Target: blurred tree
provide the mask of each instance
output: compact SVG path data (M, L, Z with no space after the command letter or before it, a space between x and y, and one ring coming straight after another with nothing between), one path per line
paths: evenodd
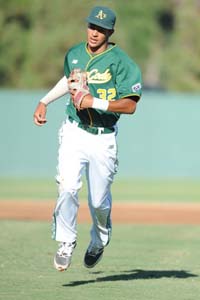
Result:
M15 0L5 1L1 0L0 3L1 8L0 15L0 40L1 38L0 47L0 85L2 86L6 85L16 87L18 87L20 83L20 77L22 73L22 67L26 59L27 51L27 47L29 35L29 30L31 26L29 3L24 0L19 0L17 5Z
M200 0L174 0L174 6L176 18L176 27L173 35L170 41L166 40L166 46L163 50L163 56L161 70L162 70L161 79L165 85L166 89L174 90L189 91L200 91L200 62L199 58L200 48L200 41L198 37L200 36Z
M160 88L181 91L185 90L200 91L200 63L199 59L200 45L198 37L200 33L200 0L156 0L146 1L136 0L132 1L110 0L93 0L81 2L77 0L72 1L68 0L33 0L0 0L0 86L18 88L49 88L62 76L64 56L69 47L85 39L85 18L92 6L100 4L109 6L115 10L117 14L116 34L111 39L124 49L141 66L145 88Z

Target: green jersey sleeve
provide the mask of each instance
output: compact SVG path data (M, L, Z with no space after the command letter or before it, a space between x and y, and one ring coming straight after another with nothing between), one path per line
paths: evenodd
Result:
M132 60L125 54L121 54L119 58L118 69L117 68L116 81L116 85L118 93L118 97L121 98L129 97L134 96L138 97L138 100L141 96L142 92L142 78L140 69L136 63Z

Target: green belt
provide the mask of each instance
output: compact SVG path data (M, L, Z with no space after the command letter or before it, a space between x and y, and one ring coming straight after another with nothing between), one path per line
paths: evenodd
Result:
M111 133L115 131L114 127L92 127L92 126L80 123L79 123L74 120L69 116L68 119L72 124L73 122L77 124L79 128L80 128L90 133L95 135L102 134L106 134Z

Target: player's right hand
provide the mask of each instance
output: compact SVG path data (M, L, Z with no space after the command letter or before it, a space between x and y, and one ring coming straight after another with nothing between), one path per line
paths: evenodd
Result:
M41 102L39 102L38 106L37 106L35 111L34 114L34 123L39 126L41 126L45 124L47 122L46 117L46 113L47 109L45 104Z

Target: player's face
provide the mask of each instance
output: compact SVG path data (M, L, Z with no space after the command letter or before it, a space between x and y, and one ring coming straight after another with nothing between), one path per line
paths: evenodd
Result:
M103 28L93 24L88 23L87 35L88 49L93 53L99 53L103 51L107 48L108 40L113 31L106 29Z

